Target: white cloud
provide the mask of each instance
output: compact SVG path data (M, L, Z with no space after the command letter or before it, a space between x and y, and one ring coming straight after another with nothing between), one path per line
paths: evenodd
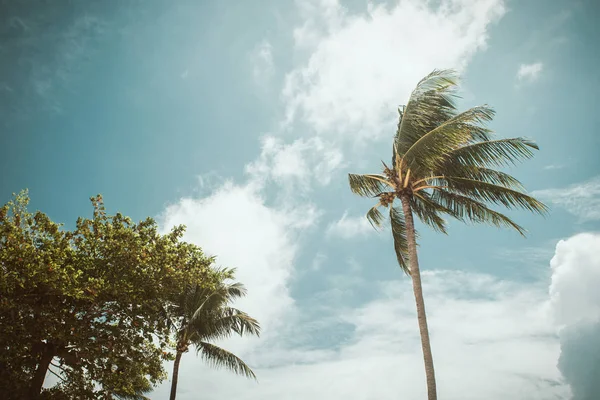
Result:
M202 246L205 252L216 255L220 265L237 267L236 277L247 286L250 295L240 302L240 306L261 321L268 330L293 303L288 290L287 283L293 270L293 261L297 251L297 245L295 239L297 232L289 227L295 227L300 216L292 217L286 213L265 206L263 198L252 185L239 186L229 182L224 184L208 197L196 199L192 198L184 198L167 208L161 218L161 226L167 229L178 224L185 224L187 228L184 239ZM278 298L276 303L271 302L270 298Z
M206 198L183 198L166 209L159 219L162 229L166 230L175 225L183 224L187 226L184 240L200 245L207 254L217 255L217 264L236 268L236 278L248 288L249 295L235 305L260 321L262 330L261 339L243 338L233 338L226 341L224 346L250 361L254 359L253 353L258 352L265 342L277 347L278 337L294 319L296 312L294 301L290 294L289 283L294 272L293 263L297 254L301 230L314 225L318 216L312 205L292 209L267 207L259 187L253 181L246 185L239 186L227 181ZM191 352L183 360L180 373L178 397L186 399L186 393L193 393L197 384L198 370L205 376L219 375L219 371L211 371ZM165 382L152 394L158 397L168 393L170 382ZM207 380L203 385L210 384Z
M539 62L529 64L521 64L517 73L517 79L520 81L527 81L532 82L538 79L539 76L543 69L543 63Z
M562 188L554 188L535 191L531 194L547 201L564 208L569 212L577 216L582 221L600 220L600 175L585 182L575 184Z
M553 274L550 288L551 304L557 323L561 325L571 325L581 322L593 322L600 321L600 267L600 235L596 234L587 233L574 236L566 240L562 240L557 244L555 254L551 262Z
M600 234L586 233L576 235L558 243L551 264L553 272L550 290L550 307L556 321L562 328L560 334L561 352L558 366L571 387L573 395L572 400L591 400L596 399L600 390L600 382L597 378L600 370L600 293L598 289L600 285Z
M300 120L319 134L333 136L347 136L360 143L366 138L379 138L384 133L393 134L397 106L406 101L415 84L425 75L435 68L463 68L474 53L485 47L488 26L505 12L502 0L471 1L442 0L437 8L432 9L428 3L414 0L400 1L391 6L370 4L367 13L352 14L335 0L322 0L301 3L305 21L295 32L296 48L309 53L307 62L290 72L286 78L283 95L286 102L288 123Z
M424 283L439 390L446 400L486 399L495 400L566 399L570 389L562 381L556 365L560 348L547 308L547 295L542 285L528 286L487 276L450 271L424 274ZM425 398L425 381L411 286L408 279L377 284L378 298L355 309L347 308L330 296L325 306L330 314L323 316L311 315L318 339L325 340L334 337L335 343L324 350L317 340L310 346L305 345L263 347L256 368L260 381L258 385L215 371L199 374L195 384L207 399L242 396L248 400L321 398L354 400L392 398L400 393L405 400ZM309 327L300 325L281 333L293 338L304 337ZM197 398L190 384L178 397L184 400ZM315 301L322 307L323 297L315 296ZM352 282L347 282L350 288L357 286Z
M301 138L296 140L290 144L285 144L281 139L271 136L267 136L263 138L261 154L258 159L247 165L246 171L254 181L264 183L268 180L272 180L288 192L300 190L306 192L315 183L322 185L328 184L333 173L343 166L343 157L341 151L333 147L321 138L315 137L307 139Z
M312 0L296 3L302 20L294 30L295 58L301 61L286 74L281 93L285 117L276 135L293 133L297 137L290 144L270 136L264 138L261 158L249 166L249 172L271 178L280 183L305 191L314 183L326 185L344 164L343 160L356 160L355 153L363 150L365 140L376 140L393 133L397 117L397 106L407 101L411 91L422 77L436 68L452 68L463 69L475 52L485 48L488 26L504 14L503 0L486 0L475 2L464 0L442 0L437 7L415 0L405 0L389 6L371 4L365 12L351 13L336 0ZM264 41L254 51L254 76L261 76L272 67L272 46ZM348 151L352 152L352 157L345 156Z
M272 52L273 48L270 42L265 39L257 45L251 55L251 61L253 65L252 71L255 82L260 85L265 84L273 75L275 70Z
M359 236L363 236L375 230L373 228L364 216L348 216L348 212L345 212L340 219L329 224L326 233L328 237L337 237L345 239L353 238Z

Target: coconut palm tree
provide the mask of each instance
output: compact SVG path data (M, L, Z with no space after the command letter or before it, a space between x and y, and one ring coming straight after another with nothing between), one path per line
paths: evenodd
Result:
M198 354L202 356L209 364L215 367L224 367L238 374L255 379L255 374L247 364L235 355L211 342L228 337L234 333L242 336L246 334L259 336L260 332L260 327L257 321L238 309L229 306L233 300L245 296L246 291L242 284L238 283L227 284L222 282L215 287L211 288L205 288L198 285L190 285L179 299L176 336L177 342L170 397L171 400L175 400L176 395L179 367L182 355L189 350L190 345L194 345Z
M510 175L494 169L532 157L536 144L525 138L493 139L491 130L485 127L485 123L492 120L495 112L487 105L475 107L458 114L455 104L457 77L452 70L435 70L419 82L405 107L399 109L399 123L393 143L393 155L391 165L383 164L383 174L349 175L350 189L356 194L377 199L377 204L367 212L367 218L376 229L385 221L379 207L388 208L395 251L400 268L412 278L427 382L428 400L437 399L434 367L426 316L417 251L416 232L413 218L414 214L424 223L443 233L447 233L444 215L466 222L484 223L512 228L524 235L525 230L507 216L490 208L490 204L510 208L519 208L543 214L547 211L546 206L527 194L519 181ZM398 198L400 206L393 205Z

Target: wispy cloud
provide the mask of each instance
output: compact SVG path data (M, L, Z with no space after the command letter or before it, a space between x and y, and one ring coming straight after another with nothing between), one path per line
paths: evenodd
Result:
M562 188L554 188L539 190L532 192L533 195L550 202L565 209L569 212L577 216L582 221L600 220L600 175L585 182L575 184Z
M305 17L304 23L294 31L296 47L309 54L307 61L293 69L286 77L283 94L286 104L288 123L302 121L318 134L358 143L379 138L387 131L397 117L396 107L406 100L415 83L434 68L464 68L474 53L485 46L488 26L504 14L503 1L485 1L474 7L467 2L441 1L438 7L428 7L416 0L398 2L391 6L371 3L367 12L354 14L337 1L324 0L304 2L301 11Z
M345 212L340 219L329 224L326 233L330 237L337 237L345 239L349 239L360 236L366 235L374 231L373 228L364 216L349 216L347 212Z
M518 81L523 82L532 82L538 79L543 69L544 65L540 62L529 64L521 64L518 69L517 76Z
M11 34L4 38L1 45L3 58L12 59L18 67L3 69L1 79L11 85L0 82L0 87L4 86L6 90L0 90L0 102L6 101L9 106L0 108L0 125L27 119L33 113L46 112L53 116L64 113L64 104L59 99L63 91L77 91L84 67L89 66L92 58L98 52L98 43L112 35L109 18L101 12L90 13L81 11L80 7L73 7L67 13L64 5L52 3L40 4L35 7L23 7L19 17L8 15L8 21L2 21L10 27ZM20 90L16 91L11 89L18 86ZM56 22L60 15L60 24Z
M251 55L251 58L253 65L252 71L255 82L260 85L264 85L274 75L275 68L272 51L273 51L273 47L268 40L265 39L256 46Z
M547 279L549 275L548 265L554 253L554 248L559 239L548 240L533 246L515 247L506 247L500 248L492 253L493 257L502 261L503 267L503 272L510 276L520 279L531 281L543 281Z
M327 185L330 181L332 173L344 165L342 152L328 141L318 137L307 138L300 138L288 144L278 137L267 135L262 138L262 150L260 155L257 159L246 166L246 171L253 180L264 184L268 181L276 182L283 191L286 196L293 193L296 198L299 192L308 192L313 185Z
M320 252L316 254L316 255L313 259L310 269L313 271L319 271L327 260L328 258L326 254Z

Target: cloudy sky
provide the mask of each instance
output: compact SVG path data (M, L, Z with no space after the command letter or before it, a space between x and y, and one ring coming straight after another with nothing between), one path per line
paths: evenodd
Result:
M216 256L220 265L235 267L250 293L239 305L262 322L263 337L225 342L256 370L258 383L221 371L208 370L192 352L182 359L178 399L303 400L307 398L341 400L424 399L425 383L411 285L396 264L389 232L374 232L363 218L371 203L352 196L347 186L346 173L378 172L380 161L389 159L398 106L405 103L417 80L435 68L456 68L462 73L461 108L487 103L498 111L492 126L499 136L525 136L536 140L542 149L533 160L510 170L552 208L548 218L511 212L530 232L525 240L514 232L451 223L449 237L422 229L420 243L424 285L440 397L447 400L484 399L598 399L600 390L600 184L598 91L600 83L597 71L600 8L594 0L430 0L375 1L356 0L154 1L13 1L0 4L0 199L4 204L14 192L29 187L32 205L69 226L91 211L88 197L102 192L109 209L140 219L153 215L165 230L182 223L188 226L186 237ZM170 381L166 381L150 397L166 399Z

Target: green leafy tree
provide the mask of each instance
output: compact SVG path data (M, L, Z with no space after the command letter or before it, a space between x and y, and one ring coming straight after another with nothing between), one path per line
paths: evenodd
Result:
M426 316L417 251L416 233L413 216L415 215L425 224L443 233L447 233L444 215L466 222L484 223L512 228L524 235L525 230L507 216L490 208L490 204L542 213L546 212L546 206L527 194L519 181L510 175L494 169L532 157L536 144L525 138L493 139L491 130L484 125L493 119L494 111L486 105L477 107L458 113L454 102L457 79L454 71L436 71L421 80L411 95L407 105L399 110L399 124L393 143L393 155L391 165L383 164L383 174L349 175L350 189L357 195L378 199L377 204L367 212L367 218L375 228L380 227L385 219L379 208L388 208L395 251L400 266L412 279L422 345L427 383L428 400L437 399L434 367ZM393 205L397 198L401 206Z
M220 282L216 286L210 287L189 284L178 299L178 314L172 323L176 328L176 353L173 371L170 399L175 400L177 388L179 367L182 355L189 350L190 345L195 346L197 353L203 357L209 364L215 367L224 367L238 374L252 378L256 378L254 373L246 363L235 355L211 342L229 337L234 333L241 336L249 334L258 336L260 332L259 323L244 312L230 306L233 301L246 295L246 289L239 283L227 283L233 276L233 271L226 269L218 272Z
M9 398L74 398L89 399L112 398L138 398L167 376L161 362L169 357L167 351L171 331L165 319L172 309L169 305L186 285L210 282L212 258L206 257L198 247L181 241L184 227L176 227L169 234L159 235L156 223L150 218L136 224L120 214L107 216L101 196L93 198L93 219L79 218L73 231L64 230L41 212L31 213L27 211L28 197L25 191L0 209L0 385ZM60 383L51 390L41 390L48 370L55 374Z

